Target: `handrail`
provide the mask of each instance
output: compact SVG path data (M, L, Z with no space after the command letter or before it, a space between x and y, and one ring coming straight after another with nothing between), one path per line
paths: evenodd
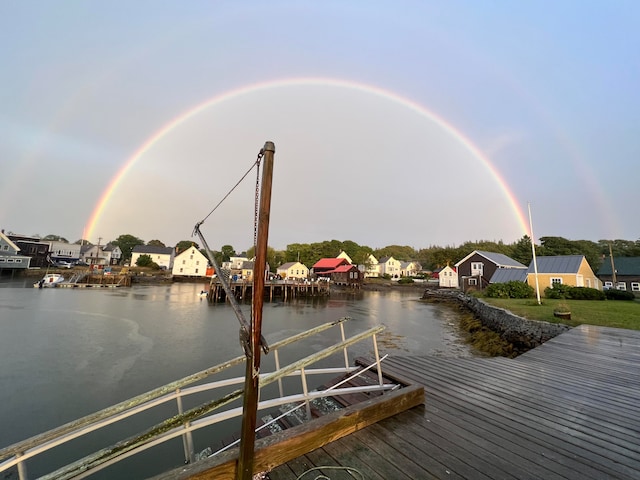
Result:
M203 417L208 413L221 407L240 397L243 393L243 389L238 389L223 396L183 412L181 406L182 397L209 389L241 383L241 379L229 379L181 389L183 387L243 362L245 357L241 356L173 382L59 427L8 447L0 451L0 460L10 457L15 457L0 463L0 472L18 464L20 479L27 478L23 471L25 460L73 439L148 409L175 399L179 402L179 414L149 428L143 432L92 454L52 472L43 478L75 478L80 472L95 471L145 449L182 434L185 442L185 455L192 459L193 452L187 452L192 431L215 423L229 416L229 412ZM376 334L384 330L385 326L378 326L353 336L340 342L290 364L273 372L260 374L260 388L290 375L299 375L305 384L305 374L322 373L354 370L347 366L337 369L315 369L305 370L305 367L331 355L369 337L373 337L374 347L377 352ZM346 317L319 326L275 343L271 348L275 350L338 325L350 318ZM277 404L302 399L306 402L317 396L317 392L307 392L305 387L305 392L285 399L268 400L260 403L270 407ZM387 389L392 387L381 383L375 389ZM369 386L362 389L369 390Z
M48 431L4 448L0 452L0 461L21 452L34 448L66 433L110 416L171 392L188 385L204 379L236 365L243 363L247 357L242 355L220 364L208 368L134 397ZM348 317L344 317L336 321L326 323L283 340L275 343L271 348L279 348L323 331L350 319Z

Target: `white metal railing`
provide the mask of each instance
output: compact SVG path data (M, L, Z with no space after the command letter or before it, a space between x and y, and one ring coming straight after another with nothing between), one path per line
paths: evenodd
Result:
M193 462L195 458L192 432L242 415L242 407L213 414L209 414L243 396L243 389L238 389L186 411L183 408L183 398L198 393L244 384L244 377L225 379L203 384L188 386L244 362L246 357L240 356L82 418L0 450L0 473L16 466L20 480L27 480L26 461L72 440L132 416L175 400L177 405L178 414L163 421L134 436L98 451L40 478L55 479L85 478L110 465L174 438L182 436L185 462ZM301 402L295 409L305 406L310 419L310 401L316 398L351 393L395 389L396 385L383 383L376 337L385 327L374 327L349 338L345 338L344 323L349 318L343 318L335 322L327 323L280 341L271 346L275 359L275 371L260 374L260 388L278 381L279 397L260 401L257 409L262 410L286 404ZM332 388L322 391L309 391L307 385L307 375L328 374L336 375L355 371L356 367L349 366L348 347L368 338L372 339L375 358L378 374L378 384L358 387ZM340 328L341 341L327 348L282 367L278 352L284 347L337 326ZM311 365L340 351L344 352L344 366L333 368L307 368ZM282 378L292 376L301 377L302 394L284 396Z

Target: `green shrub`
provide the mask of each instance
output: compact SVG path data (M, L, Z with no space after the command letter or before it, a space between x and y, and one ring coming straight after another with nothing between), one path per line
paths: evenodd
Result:
M605 300L605 294L601 291L593 288L585 287L571 287L569 291L570 299L579 300Z
M544 297L552 299L566 299L570 298L569 292L572 287L568 285L562 284L553 284L553 286L545 288L544 293Z
M486 296L493 298L529 298L533 297L535 292L533 288L526 283L518 281L509 281L511 282L490 284L485 291Z
M408 277L403 277L398 280L398 284L410 284L414 283L414 280L412 278Z
M153 265L154 263L150 255L144 254L139 256L139 257L136 261L136 265L140 267L149 267Z
M613 300L621 300L632 301L636 298L632 292L619 290L615 289L609 289L604 292L606 299Z

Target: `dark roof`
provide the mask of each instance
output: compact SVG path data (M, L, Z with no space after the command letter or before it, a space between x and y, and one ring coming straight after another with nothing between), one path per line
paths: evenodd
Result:
M581 263L584 258L584 255L562 255L560 256L538 256L536 260L538 273L578 273ZM533 259L527 271L530 273L534 273L534 265Z
M476 250L471 253L455 264L455 266L459 266L475 254L477 254L487 259L499 267L506 268L519 268L526 269L527 267L519 262L511 258L506 255L500 253Z
M640 257L613 257L614 264L617 275L640 275ZM602 265L599 270L597 275L612 275L611 261L610 258L605 258Z
M490 279L490 283L504 283L512 281L518 281L525 282L527 277L527 270L519 268L502 268L496 270Z
M151 254L158 254L171 255L174 250L172 247L165 247L149 245L138 245L133 248L132 253Z
M254 268L254 262L252 261L243 261L241 267L243 270L252 269Z
M278 269L282 270L286 270L299 263L302 265L301 263L296 261L297 262L288 262L283 264L278 267Z

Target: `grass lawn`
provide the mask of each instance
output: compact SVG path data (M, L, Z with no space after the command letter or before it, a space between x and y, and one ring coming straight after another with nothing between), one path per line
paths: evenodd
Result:
M640 330L640 301L632 301L607 300L603 301L542 299L542 305L538 305L536 299L503 299L482 297L488 303L508 310L517 315L528 319L548 321L554 323L563 323L573 326L585 324ZM571 320L561 320L553 316L554 307L560 303L568 305L571 312Z

